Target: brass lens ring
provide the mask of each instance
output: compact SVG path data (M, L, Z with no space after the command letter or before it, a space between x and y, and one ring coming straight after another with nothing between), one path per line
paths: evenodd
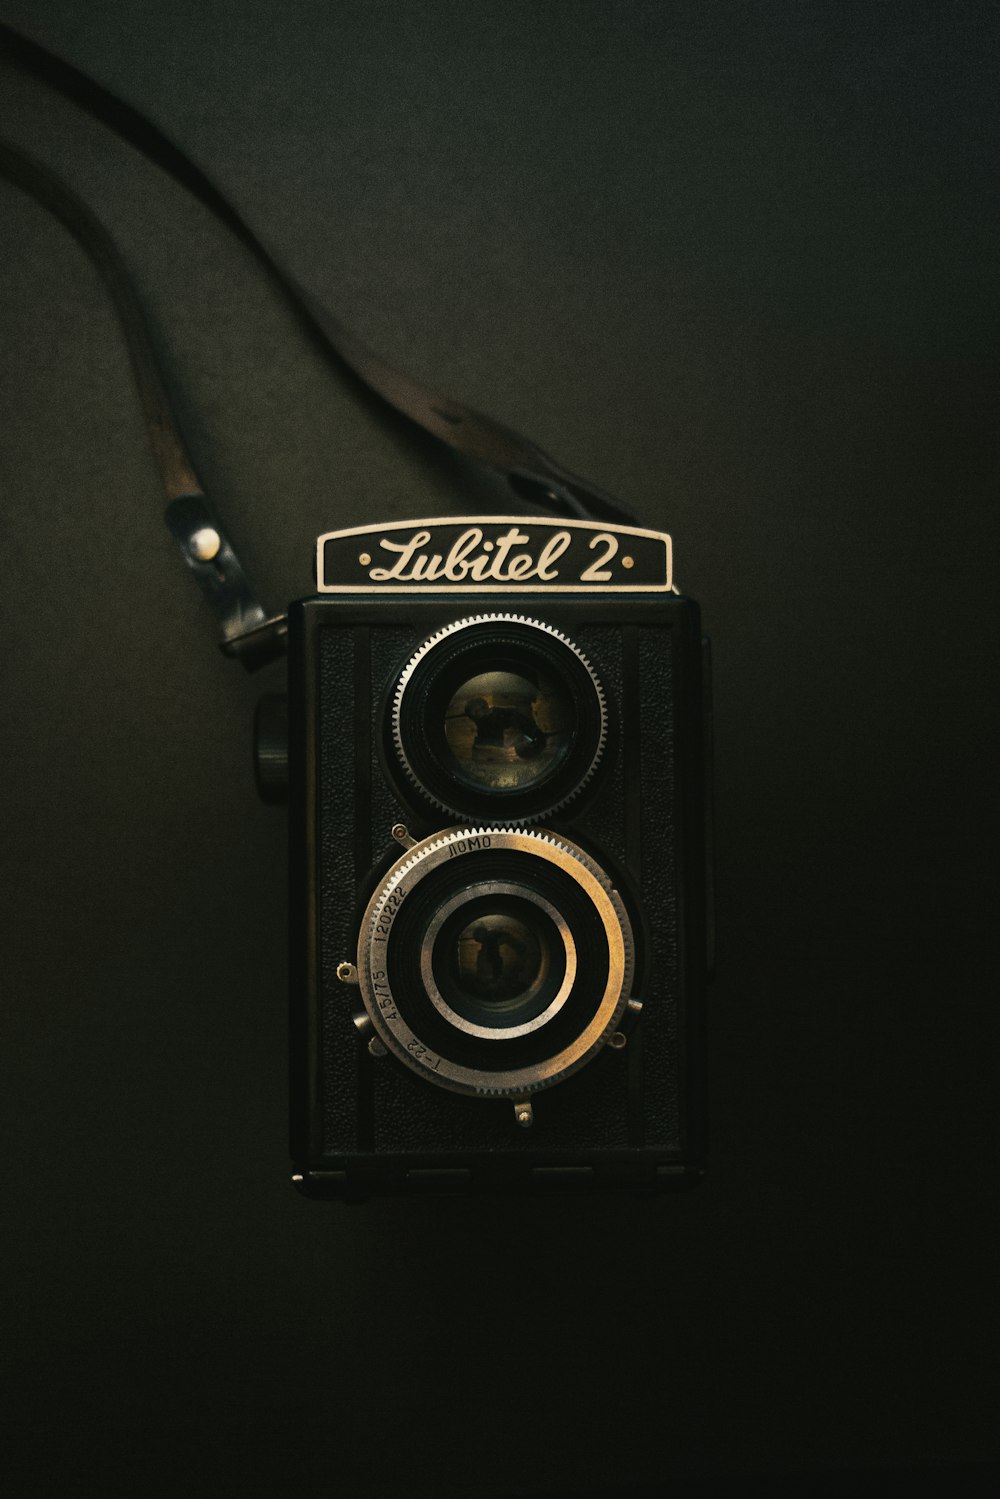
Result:
M521 1097L564 1080L596 1056L615 1032L631 994L635 963L632 928L623 903L606 872L581 848L544 830L453 827L418 843L399 860L369 903L360 930L357 966L361 997L378 1035L388 1049L411 1070L439 1086L468 1095ZM537 1025L514 1026L504 1038L484 1037L444 1015L429 989L424 953L433 948L433 936L458 906L456 882L469 899L475 886L501 883L537 904L563 937L570 981L564 982ZM548 880L572 889L578 915L603 957L599 972L579 954L571 926L552 901L530 887L533 878L543 886ZM514 855L520 877L491 881L487 870ZM510 1066L498 1060L506 1048L532 1047L532 1055ZM424 902L431 913L409 931L406 914ZM434 889L442 879L450 880L445 899L437 904ZM558 1039L544 1051L549 1028ZM423 945L418 953L413 947L416 932Z

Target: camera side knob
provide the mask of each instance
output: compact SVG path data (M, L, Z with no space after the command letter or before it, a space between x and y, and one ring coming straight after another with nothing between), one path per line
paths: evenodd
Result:
M288 699L286 694L268 694L260 699L255 712L254 727L254 760L257 789L262 800L270 805L286 803L288 796Z

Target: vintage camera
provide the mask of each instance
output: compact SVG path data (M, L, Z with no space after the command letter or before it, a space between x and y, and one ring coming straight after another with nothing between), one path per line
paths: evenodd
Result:
M611 1185L649 1191L697 1178L703 1157L702 1010L707 963L705 675L697 606L674 591L668 535L594 520L494 517L397 523L328 533L317 542L317 595L270 617L253 591L184 444L125 261L90 208L43 166L0 141L0 172L63 220L102 274L121 322L167 504L165 522L222 629L221 649L253 670L289 648L288 700L265 699L257 718L258 780L266 799L289 799L291 818L292 1144L296 1181L308 1194L358 1199L376 1191L571 1191ZM197 166L139 114L36 44L8 34L22 62L159 162L242 238L329 352L402 419L509 483L514 493L565 514L622 518L617 502L560 467L527 439L390 368L290 276Z
M704 1146L703 1003L707 969L705 652L697 605L672 589L670 539L660 532L530 517L479 517L376 526L329 533L317 543L317 593L289 611L289 800L291 824L292 1148L296 1182L307 1195L359 1199L375 1193L580 1191L608 1186L649 1192L690 1183L702 1173ZM275 763L265 725L258 751L265 783Z

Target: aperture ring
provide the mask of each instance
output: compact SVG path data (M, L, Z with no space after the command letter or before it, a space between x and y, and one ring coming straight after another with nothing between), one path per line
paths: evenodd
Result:
M357 967L362 998L376 1031L388 1049L411 1070L439 1086L469 1095L520 1097L562 1081L597 1055L616 1029L631 993L635 962L632 929L621 898L605 871L578 846L540 830L454 827L419 843L398 862L370 902L360 929ZM455 1046L428 1043L428 1024L413 1021L415 985L425 1011L443 1025L423 986L419 951L393 952L395 928L406 928L402 915L413 898L433 891L436 871L454 878L455 860L481 863L484 853L524 858L525 884L536 873L539 883L570 880L602 953L606 953L606 972L584 974L578 989L588 983L591 993L580 1012L580 1029L567 1031L573 1016L573 994L563 1003L558 1019L562 1029L557 1050L534 1057L527 1064L504 1067L491 1064L505 1043L486 1040L477 1042L455 1029ZM549 1032L546 1024L526 1039L535 1043ZM468 1046L481 1049L470 1059Z

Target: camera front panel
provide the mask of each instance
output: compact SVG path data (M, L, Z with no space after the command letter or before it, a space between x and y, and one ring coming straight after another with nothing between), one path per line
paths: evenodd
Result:
M290 613L290 787L292 890L292 1146L301 1187L314 1194L359 1198L376 1191L581 1190L606 1184L652 1191L696 1179L703 1154L702 1005L705 974L705 821L702 651L697 605L673 594L653 600L591 595L584 601L505 596L473 611L452 595L415 599L311 598Z

